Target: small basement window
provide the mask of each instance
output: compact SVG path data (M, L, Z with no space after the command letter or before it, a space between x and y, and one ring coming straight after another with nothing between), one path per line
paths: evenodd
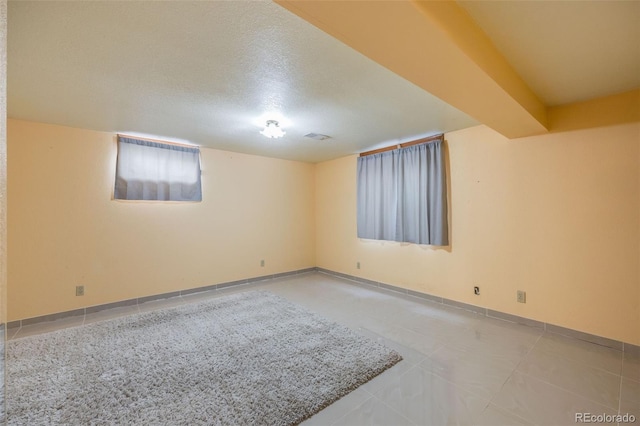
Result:
M114 198L122 200L190 201L202 201L200 157L200 148L128 137L118 135L118 148Z

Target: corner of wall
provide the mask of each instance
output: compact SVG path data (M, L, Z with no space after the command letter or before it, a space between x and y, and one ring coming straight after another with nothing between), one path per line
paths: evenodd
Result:
M7 263L6 239L7 231L6 215L7 207L7 187L6 182L7 169L6 142L7 128L6 75L7 53L6 55L7 25L7 4L6 0L0 0L0 110L2 113L0 117L0 324L6 324L6 293Z

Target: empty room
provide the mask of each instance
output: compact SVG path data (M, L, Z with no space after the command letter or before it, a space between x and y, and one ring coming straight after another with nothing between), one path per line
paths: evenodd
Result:
M0 423L16 425L548 425L640 423L640 1L130 1L1 1L0 6L0 105L0 315L3 361L0 365Z

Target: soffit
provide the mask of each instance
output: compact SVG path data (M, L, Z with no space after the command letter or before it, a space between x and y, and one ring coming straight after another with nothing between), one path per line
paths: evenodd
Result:
M484 31L510 64L547 106L559 105L588 100L631 90L640 87L640 1L615 1L458 1Z

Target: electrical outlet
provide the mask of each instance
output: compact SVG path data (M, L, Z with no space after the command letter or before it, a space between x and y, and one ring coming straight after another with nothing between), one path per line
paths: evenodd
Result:
M480 288L478 286L474 286L474 294L476 295L480 295Z
M264 259L260 261L260 266L263 267L265 266L265 261Z
M84 296L84 286L82 285L78 286L76 286L76 296Z
M357 269L360 269L361 267L359 260L357 263Z
M517 302L520 303L526 303L526 292L524 291L518 290L517 293Z

